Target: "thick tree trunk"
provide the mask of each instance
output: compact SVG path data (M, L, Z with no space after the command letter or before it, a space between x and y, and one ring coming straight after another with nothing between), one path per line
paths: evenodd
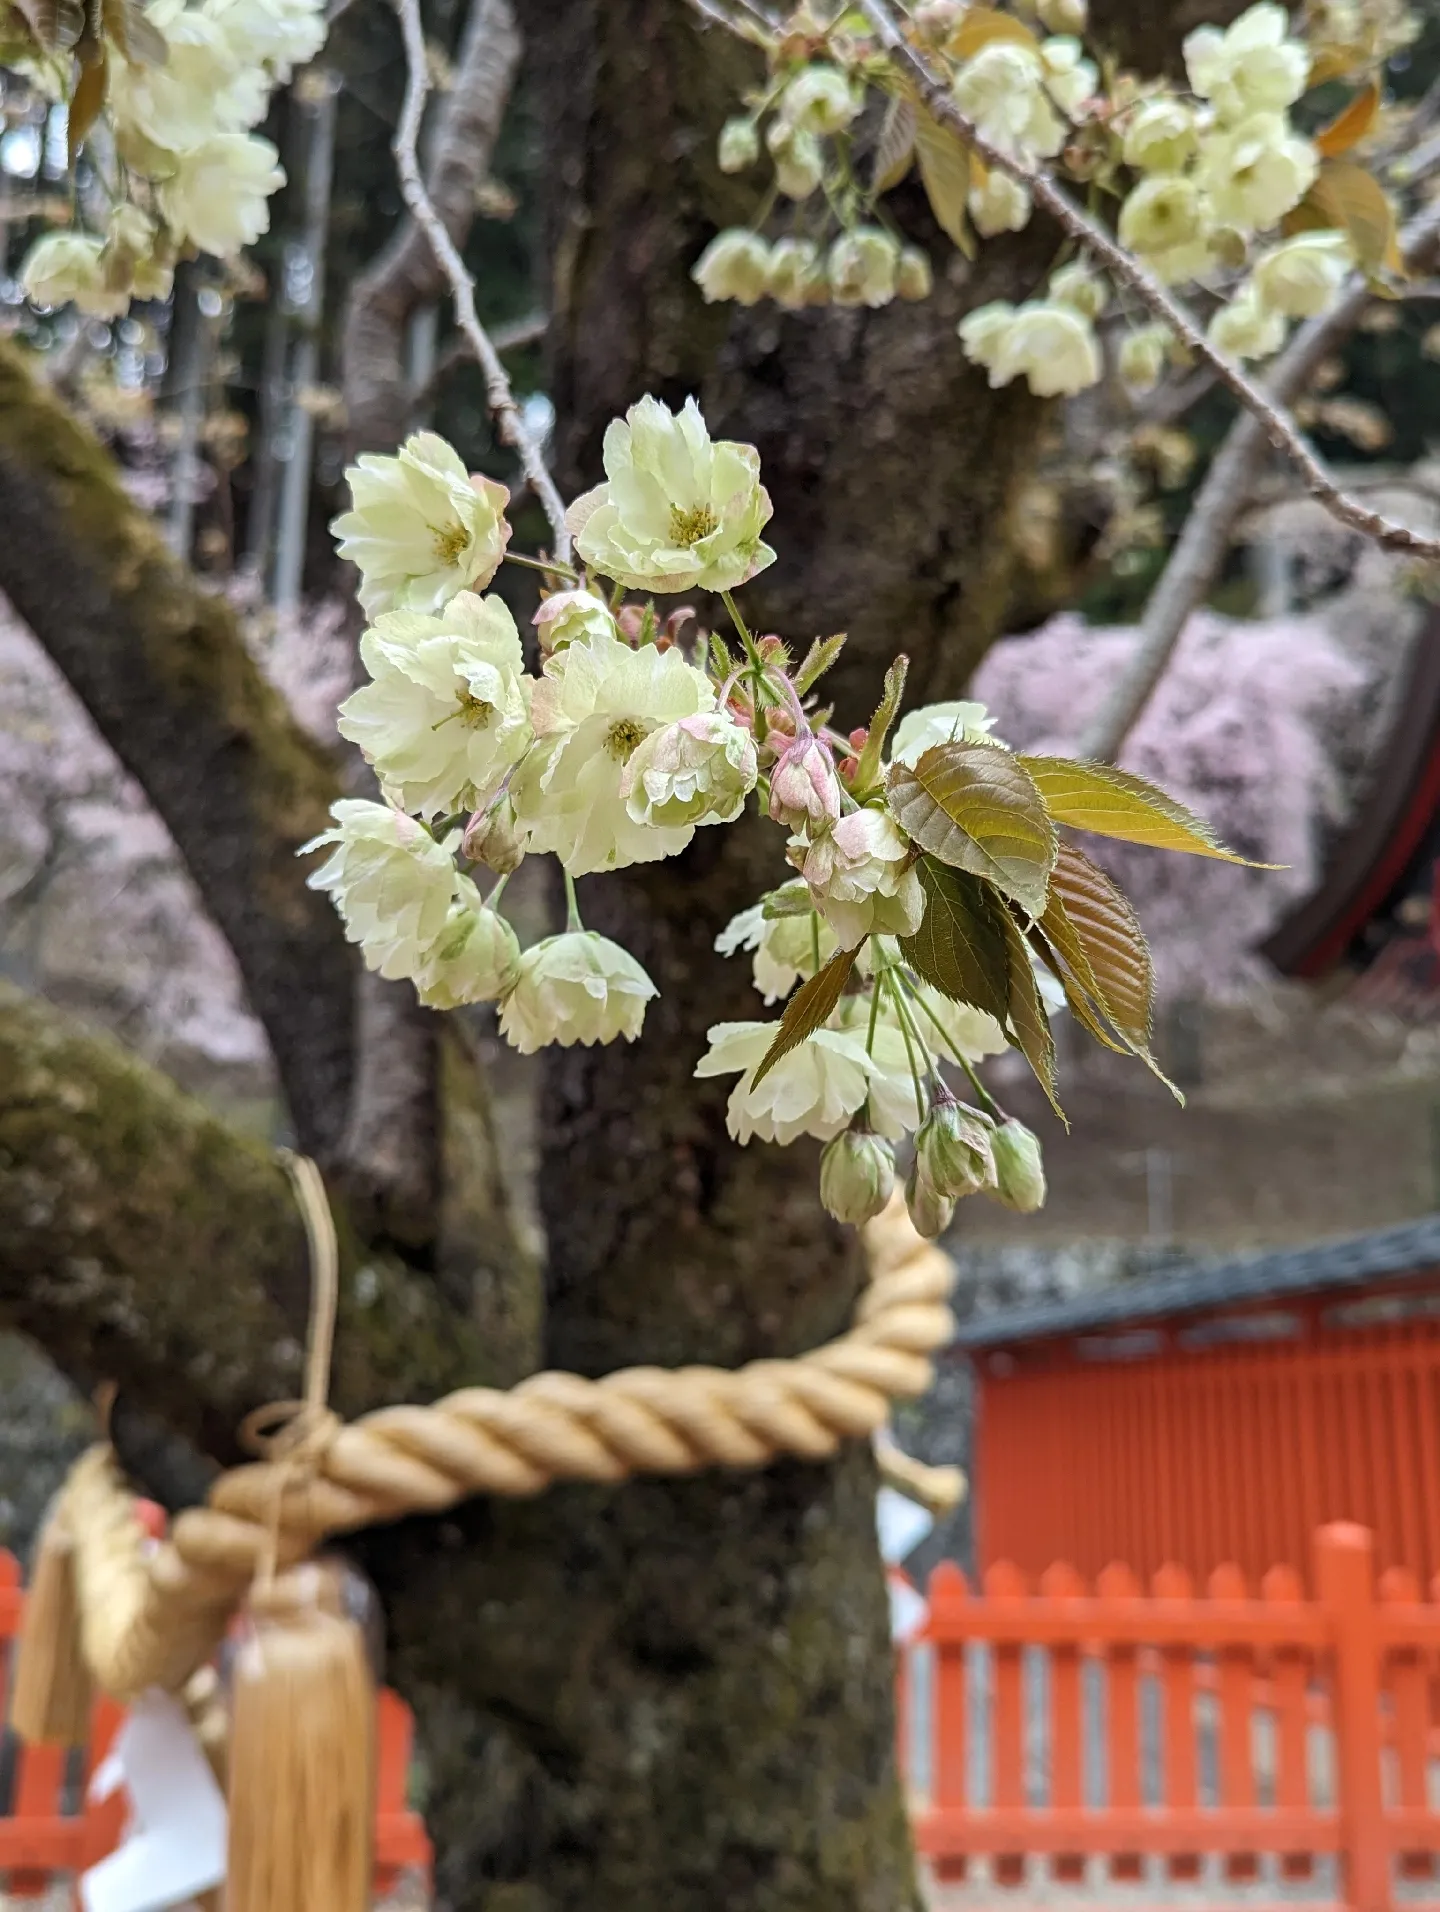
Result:
M455 1523L393 1531L369 1555L395 1626L395 1675L418 1705L432 1769L431 1818L443 1845L439 1902L457 1912L714 1912L904 1912L917 1892L893 1756L892 1670L870 1457L857 1449L832 1466L549 1494L532 1508L467 1509ZM953 327L967 305L1033 281L1052 248L1042 233L990 253L984 273L944 285L932 305L873 314L745 315L701 304L687 270L716 225L748 216L750 184L721 180L711 158L716 128L744 85L751 54L717 34L702 37L684 0L535 0L522 19L546 110L554 221L556 394L564 487L595 481L603 424L649 389L675 402L697 390L714 428L760 445L781 563L745 595L766 627L799 638L849 626L853 646L835 680L854 722L867 717L884 662L902 645L912 651L921 696L954 693L996 628L1009 564L1003 518L1032 451L1042 410L1024 394L991 394L961 358ZM856 1290L859 1245L819 1210L813 1149L736 1148L724 1135L725 1085L691 1080L709 1022L762 1015L744 962L719 963L712 940L729 916L784 874L780 833L760 825L702 832L683 860L581 885L585 919L635 952L662 989L635 1048L555 1052L546 1068L541 1199L549 1239L546 1358L591 1373L633 1362L733 1361L807 1347L842 1326ZM936 238L919 199L908 208L918 231Z

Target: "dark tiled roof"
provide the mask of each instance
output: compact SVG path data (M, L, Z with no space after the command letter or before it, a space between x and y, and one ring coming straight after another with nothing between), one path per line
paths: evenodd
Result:
M1156 1277L1127 1282L1080 1297L1037 1304L977 1317L963 1325L956 1339L959 1346L975 1350L1070 1333L1122 1326L1257 1301L1365 1284L1380 1278L1433 1271L1440 1266L1440 1214L1421 1220L1341 1240L1171 1271Z

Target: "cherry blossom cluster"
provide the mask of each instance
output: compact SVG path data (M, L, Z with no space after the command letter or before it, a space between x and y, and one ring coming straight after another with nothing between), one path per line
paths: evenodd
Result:
M251 131L265 117L272 91L320 49L325 33L323 0L147 0L106 0L75 46L27 41L4 47L0 57L49 97L69 103L71 157L85 140L91 178L76 203L88 222L46 234L33 243L20 270L25 294L39 306L74 304L82 313L107 319L124 313L131 300L168 297L176 259L191 252L231 259L269 228L268 198L285 182L274 144Z
M918 978L901 952L927 911L915 846L886 805L886 767L917 762L939 742L967 739L997 750L984 709L971 703L922 707L894 725L897 692L868 728L841 735L814 711L813 687L840 647L818 643L798 666L780 638L752 634L731 594L774 559L762 536L772 512L753 447L712 439L693 399L678 414L648 396L605 433L605 482L573 502L566 515L583 571L541 560L555 583L534 617L540 669L529 672L514 617L490 585L509 551L504 488L470 473L442 437L419 432L394 456L364 456L349 474L353 507L334 522L340 552L360 569L359 598L371 622L360 647L368 681L340 705L339 727L374 767L384 801L338 801L332 828L307 847L331 852L308 881L330 894L366 964L388 978L408 978L431 1007L495 1002L502 1036L520 1050L636 1039L656 986L631 953L581 923L574 879L676 856L700 829L733 823L751 798L784 830L792 875L732 922L717 939L721 953L751 952L756 989L770 1006L847 953L835 1000L808 1017L726 1023L712 1026L697 1076L736 1075L727 1121L736 1140L824 1140L821 1194L835 1216L856 1223L878 1212L892 1192L896 1143L914 1136L907 1191L917 1226L939 1233L961 1195L983 1189L1018 1208L1038 1206L1045 1186L1036 1138L997 1109L974 1068L1008 1041L995 1018ZM502 905L507 881L526 855L553 854L566 875L566 929L523 949ZM719 593L733 621L733 637L697 634L688 609L660 618L655 598L695 590ZM947 1067L969 1084L974 1102L963 1102L946 1080Z
M1107 214L1120 243L1165 286L1192 288L1207 305L1210 343L1239 360L1267 358L1282 346L1291 321L1324 311L1356 263L1377 276L1399 265L1384 228L1394 229L1381 186L1344 154L1364 136L1378 113L1380 63L1418 30L1413 17L1387 0L1308 9L1302 38L1276 0L1260 0L1225 29L1201 25L1184 40L1185 85L1143 79L1087 54L1085 0L1042 0L1011 12L965 0L925 0L904 10L912 39L948 77L955 104L998 153L1028 168L1049 166L1083 187L1090 207ZM933 269L929 256L898 236L885 197L916 165L940 227L959 247L1026 227L1034 209L1026 186L972 150L954 127L933 117L875 41L862 14L805 0L766 40L770 77L721 132L718 163L729 173L768 163L774 177L752 227L720 231L692 272L707 300L880 305L929 293ZM1074 394L1100 381L1106 360L1096 321L1116 302L1112 287L1072 256L1030 300L984 304L960 322L961 346L997 387L1023 377L1038 395ZM1152 386L1181 347L1163 322L1119 309L1114 355L1126 384ZM1313 85L1341 75L1360 85L1353 109L1317 140L1297 130L1290 113Z

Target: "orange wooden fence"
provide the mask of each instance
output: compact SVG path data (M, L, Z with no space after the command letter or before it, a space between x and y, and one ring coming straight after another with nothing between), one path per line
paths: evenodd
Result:
M104 1756L123 1717L119 1708L103 1701L96 1707L89 1746L76 1759L52 1747L24 1748L8 1736L0 1755L0 1891L21 1899L42 1897L59 1876L75 1875L115 1849L123 1830L125 1803L121 1793L97 1804L84 1797L90 1774ZM406 1803L414 1725L408 1707L387 1689L379 1695L375 1885L377 1897L393 1889L403 1871L415 1869L428 1879L433 1851L422 1820ZM4 1717L9 1642L18 1634L23 1605L18 1565L13 1556L0 1549L0 1720Z
M1004 1888L1049 1878L1064 1881L1252 1882L1264 1877L1335 1885L1327 1898L1362 1912L1389 1912L1397 1876L1407 1883L1405 1905L1440 1904L1440 1651L1440 1579L1423 1601L1413 1574L1393 1568L1376 1580L1369 1531L1338 1522L1316 1532L1312 1598L1291 1568L1272 1568L1255 1596L1236 1567L1218 1568L1201 1596L1181 1570L1162 1567L1147 1594L1127 1567L1110 1566L1090 1590L1070 1566L1053 1565L1034 1589L1013 1565L992 1566L978 1598L949 1563L931 1577L929 1619L901 1656L900 1755L911 1786L918 1843L941 1879L963 1880L978 1859Z

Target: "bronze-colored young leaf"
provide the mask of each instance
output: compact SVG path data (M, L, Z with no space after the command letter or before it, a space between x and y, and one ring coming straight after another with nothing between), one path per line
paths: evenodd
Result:
M904 694L908 671L908 656L901 652L886 671L881 700L872 716L853 782L855 791L867 791L878 783L883 750Z
M50 52L69 50L77 44L85 29L87 16L83 0L13 0L13 4L42 48Z
M1373 80L1360 89L1337 115L1313 136L1317 150L1325 158L1335 158L1347 152L1365 136L1376 119L1381 101L1380 90Z
M899 939L902 955L916 973L950 999L980 1008L1004 1026L1009 1009L1008 958L1000 903L988 886L977 878L923 855L916 868L928 902L919 930L912 936Z
M914 163L916 136L916 108L912 99L896 96L889 101L879 134L873 158L871 190L877 196L889 191L905 177Z
M1038 926L1032 926L1028 939L1033 950L1064 990L1068 1007L1075 1018L1093 1039L1117 1055L1133 1056L1134 1052L1130 1045L1119 1040L1074 978L1049 940Z
M1003 907L998 911L1005 935L1008 970L1008 1017L1012 1039L1026 1058L1057 1116L1068 1129L1068 1121L1056 1096L1055 1047L1047 1013L1039 995L1026 934L1012 910Z
M773 1042L755 1071L751 1087L758 1084L775 1064L807 1037L823 1026L838 1004L855 963L858 950L841 950L811 978L801 985L789 999Z
M1104 763L1023 755L1018 758L1035 783L1053 820L1064 825L1131 842L1184 852L1258 868L1276 867L1251 862L1226 848L1208 823L1149 781Z
M69 168L73 171L82 143L102 111L108 84L108 62L103 46L97 60L81 66L70 100L67 124L67 147Z
M1037 44L1036 34L1019 19L989 7L973 6L966 10L945 42L945 52L958 63L971 58L984 47L995 42L1006 42L1034 48Z
M915 118L915 145L922 182L937 223L967 258L974 255L974 241L970 231L967 211L971 172L971 152L958 133L920 107Z
M1089 995L1131 1048L1147 1050L1151 1036L1154 991L1153 968L1146 939L1129 901L1111 879L1072 844L1062 843L1051 879L1049 901L1039 926L1081 988Z
M984 878L1018 903L1034 919L1044 911L1049 873L1056 857L1057 837L1041 795L1023 761L1000 747L956 740L929 748L914 767L892 764L887 784L888 803L894 818L919 846L950 865Z
M1359 267L1366 272L1390 271L1402 274L1404 267L1398 244L1398 229L1394 204L1373 174L1352 159L1325 160L1303 203L1319 216L1324 226L1342 229L1349 235Z

